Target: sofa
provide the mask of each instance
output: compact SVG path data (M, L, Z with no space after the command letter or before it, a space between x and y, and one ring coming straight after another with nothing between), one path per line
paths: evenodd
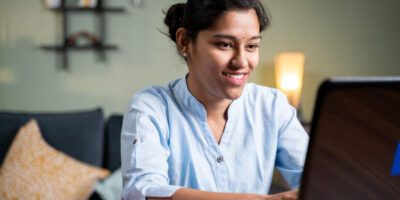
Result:
M0 111L0 167L16 134L21 126L33 118L37 120L44 138L48 144L74 158L88 164L107 169L111 172L113 172L120 168L121 164L120 149L120 138L123 116L119 114L113 115L105 119L101 108L97 108L92 110L69 112L35 113ZM269 193L275 193L287 190L288 188L278 173L274 178L272 186ZM90 200L94 200L101 199L99 194L95 192L90 196Z
M122 123L122 115L112 115L105 120L101 107L96 109L79 111L65 112L33 113L1 111L0 114L0 166L1 166L19 128L31 119L36 119L43 137L46 142L51 146L67 155L92 166L95 166L107 169L112 172L119 168L121 164L120 151L120 135ZM95 192L90 197L90 199L101 199Z

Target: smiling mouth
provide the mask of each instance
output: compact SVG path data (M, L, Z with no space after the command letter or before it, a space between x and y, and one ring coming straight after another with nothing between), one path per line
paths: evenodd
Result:
M231 84L236 85L241 85L245 83L246 77L247 74L245 73L228 73L224 72L222 73L224 76Z
M224 73L224 75L230 78L237 79L242 79L243 78L245 74L234 74Z

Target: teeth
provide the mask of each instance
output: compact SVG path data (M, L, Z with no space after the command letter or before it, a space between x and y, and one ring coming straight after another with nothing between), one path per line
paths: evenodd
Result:
M242 79L244 76L244 74L226 74L227 77L235 79Z

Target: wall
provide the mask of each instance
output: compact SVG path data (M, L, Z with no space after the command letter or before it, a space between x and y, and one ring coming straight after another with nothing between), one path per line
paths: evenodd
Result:
M59 57L54 51L44 51L39 49L39 45L56 43L60 39L61 27L61 15L44 8L43 1L22 1L0 0L0 71L5 74L0 86L0 109L38 111L51 110L73 110L102 106L107 114L123 112L130 96L139 89L152 84L164 84L170 80L185 74L186 68L183 63L175 55L174 45L157 29L163 30L162 17L163 19L162 9L166 8L174 1L145 1L141 8L137 8L129 4L130 1L105 1L110 5L126 7L126 13L106 13L107 33L107 42L118 45L118 51L106 51L106 62L102 62L94 52L88 51L70 51L69 63L70 71L64 71L60 69ZM95 19L92 14L74 13L71 17L71 32L81 29L93 30Z
M398 59L400 52L400 11L400 1L394 0L385 0L379 1L369 0L270 0L267 3L273 16L273 23L263 42L264 48L262 53L263 57L256 80L267 85L274 85L274 78L273 59L276 54L282 51L303 51L306 55L304 82L304 89L302 95L302 108L305 119L310 121L312 114L317 87L325 79L332 76L368 76L391 75L400 75L400 63Z
M123 112L130 96L139 89L154 84L164 84L173 79L183 76L186 72L186 68L182 60L177 57L174 45L159 30L164 30L162 9L167 9L175 0L143 0L142 7L135 7L128 1L116 0L105 2L109 5L122 6L127 10L123 14L106 14L107 30L107 42L119 45L118 51L106 51L106 62L101 61L94 52L70 51L70 71L60 70L59 57L55 52L40 50L39 45L56 43L60 39L61 15L45 8L42 0L27 1L0 0L0 110L47 111L72 110L101 106L107 114ZM306 120L310 120L317 87L324 78L331 76L366 75L400 75L400 65L396 58L400 51L400 28L398 19L400 19L400 1L392 0L377 1L370 0L266 0L274 21L271 27L263 36L260 65L253 75L251 80L260 84L274 86L273 57L281 51L304 51L306 55L306 63L302 107ZM93 30L95 19L91 14L74 14L71 19L72 32L82 29Z

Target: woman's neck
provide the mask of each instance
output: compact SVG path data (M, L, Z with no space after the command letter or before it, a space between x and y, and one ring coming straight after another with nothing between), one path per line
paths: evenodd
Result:
M231 105L232 100L226 99L223 100L215 101L200 100L203 105L204 106L207 113L207 119L220 120L225 119L223 120L227 120L227 113L230 103Z
M207 113L207 119L211 119L220 121L223 119L227 119L226 113L227 113L228 108L232 101L232 99L225 98L212 95L210 93L202 91L200 88L196 87L197 86L193 83L193 79L192 82L188 76L186 80L186 81L189 92L204 106Z

